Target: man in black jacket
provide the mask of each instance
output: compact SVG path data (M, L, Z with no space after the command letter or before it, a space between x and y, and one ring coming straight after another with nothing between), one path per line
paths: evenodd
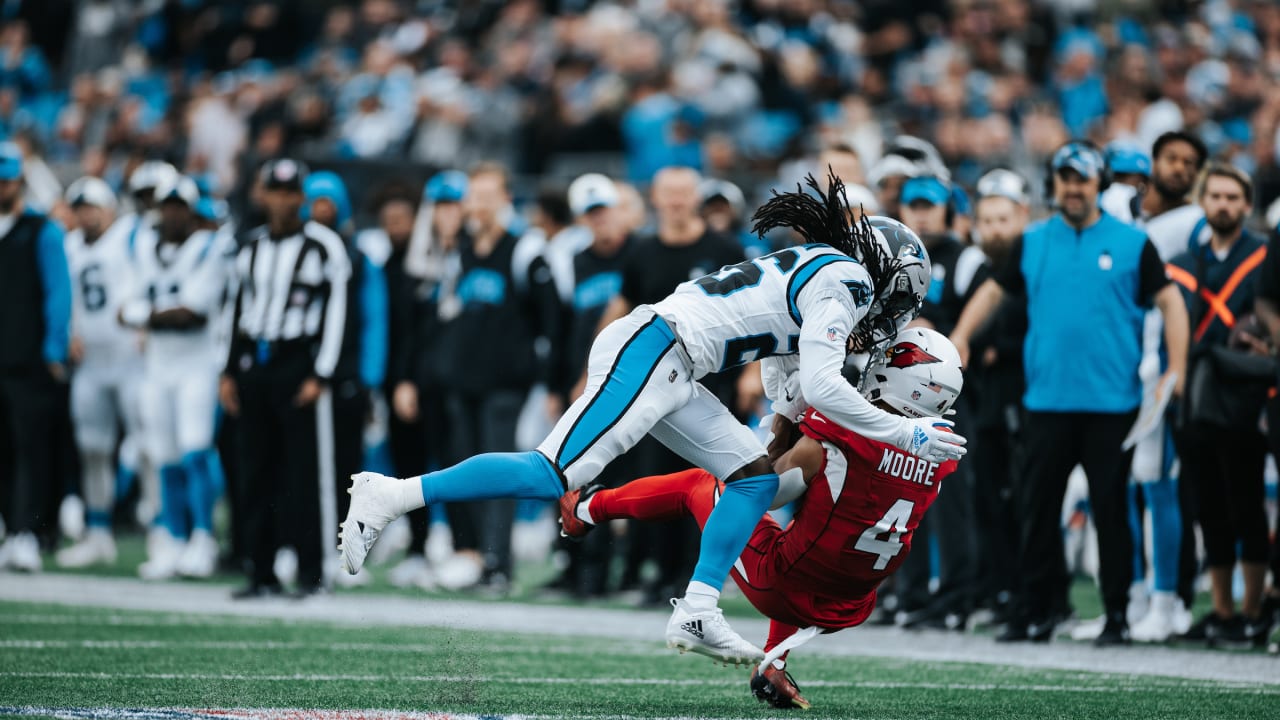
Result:
M23 207L23 156L16 144L0 142L0 339L0 419L9 455L0 469L0 510L6 522L9 539L0 549L0 566L31 572L38 572L42 566L36 534L49 529L47 508L53 495L54 441L61 397L65 403L66 364L70 337L71 287L62 231L51 219Z
M531 387L538 382L551 386L556 361L549 338L559 338L561 317L558 294L549 268L540 254L521 252L519 239L508 230L504 215L511 202L504 169L484 164L471 171L465 202L466 222L458 246L458 273L448 292L442 292L441 377L450 379L445 401L450 424L453 463L480 453L515 451L516 424ZM495 593L506 593L512 577L511 537L515 508L515 500L488 500L469 504L472 521L469 527L454 527L455 549L478 551L483 567L480 583Z

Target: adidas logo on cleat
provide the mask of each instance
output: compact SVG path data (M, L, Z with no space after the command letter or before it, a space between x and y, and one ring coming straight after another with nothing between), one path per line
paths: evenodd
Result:
M698 619L687 622L680 626L682 630L700 639L704 639L704 634L702 624L702 620Z

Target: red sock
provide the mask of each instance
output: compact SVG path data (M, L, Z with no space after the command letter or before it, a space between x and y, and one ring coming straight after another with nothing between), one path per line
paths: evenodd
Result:
M767 653L777 646L783 641L798 631L798 627L770 619L770 624L768 637L764 649ZM785 661L788 653L784 653L779 659Z
M599 491L591 498L589 509L593 522L598 524L609 520L626 518L631 519L656 520L671 519L693 514L701 526L714 506L715 478L705 471L696 468L672 474L645 477L630 482L619 488Z

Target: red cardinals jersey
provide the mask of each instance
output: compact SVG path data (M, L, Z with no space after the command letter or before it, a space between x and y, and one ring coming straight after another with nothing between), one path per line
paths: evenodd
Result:
M955 461L934 465L886 443L866 439L827 420L816 411L810 411L800 426L804 434L822 443L827 455L819 472L812 480L794 520L773 546L774 570L796 590L846 598L858 598L867 595L898 568L910 552L913 533L937 494L942 480L957 468Z

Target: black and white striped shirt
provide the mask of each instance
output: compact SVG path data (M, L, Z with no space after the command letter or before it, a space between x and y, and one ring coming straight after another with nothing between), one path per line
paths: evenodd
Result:
M272 238L266 225L250 230L236 257L235 268L236 290L232 327L237 339L271 343L299 341L315 342L314 374L321 379L331 379L340 354L346 318L348 280L352 272L344 241L333 231L315 222L306 222L298 233L281 238ZM237 342L232 342L232 363L235 359Z

